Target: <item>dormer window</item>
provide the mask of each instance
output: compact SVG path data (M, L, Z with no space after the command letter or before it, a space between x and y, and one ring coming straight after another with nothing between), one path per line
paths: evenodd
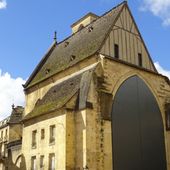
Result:
M50 69L46 69L45 72L47 75L50 71Z
M93 27L91 25L88 29L89 32L92 32L93 31Z
M75 55L71 55L70 60L71 61L75 60L76 56Z
M81 18L77 21L71 25L72 31L74 33L75 33L81 30L85 27L90 24L98 18L99 17L95 14L90 12L91 13L86 14L85 16ZM90 27L90 30L88 29L89 32L93 31L92 30Z

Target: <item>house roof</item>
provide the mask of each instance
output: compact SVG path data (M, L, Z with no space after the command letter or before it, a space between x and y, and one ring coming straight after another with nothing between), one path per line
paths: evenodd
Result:
M25 109L21 106L18 106L14 108L13 109L8 123L15 124L16 123L20 123L21 122L24 110Z
M11 115L4 119L5 120L0 121L0 129L5 127L9 125L7 124L16 124L21 122L23 113L24 112L24 108L22 106L18 106L13 108L12 107L12 111Z
M63 70L72 66L86 58L95 54L101 47L106 38L119 15L123 8L126 3L124 2L123 2L97 19L87 26L74 34L67 38L63 41L56 45L52 46L51 50L48 51L51 53L47 53L28 80L24 86L26 88L28 88L50 77L55 74L60 72Z
M6 127L7 126L10 119L10 116L8 116L8 117L4 119L1 121L0 122L0 129Z
M52 112L63 107L74 95L78 93L79 89L87 91L89 90L85 90L90 86L89 85L93 71L96 67L96 64L95 66L85 71L75 75L53 86L45 95L40 101L39 99L35 105L34 109L23 118L23 121L28 120L35 117L51 112ZM84 95L86 93L85 91Z
M86 18L90 16L94 16L92 17L96 18L100 17L95 14L91 12L88 13L77 21L70 26L73 27L79 23Z

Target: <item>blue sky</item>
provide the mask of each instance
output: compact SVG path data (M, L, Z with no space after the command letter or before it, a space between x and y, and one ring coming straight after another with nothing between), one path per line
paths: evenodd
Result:
M9 0L0 0L0 80L7 76L11 85L10 79L17 80L16 87L20 83L24 83L45 53L46 51L53 41L53 34L56 29L59 42L71 34L70 25L88 12L92 12L98 15L100 15L109 10L122 1L118 0L95 0L91 1L85 0L73 0L75 1L65 0L60 1L52 0L48 1L42 0L28 0L30 1L17 0L13 1ZM170 0L163 2L160 0L129 0L128 3L141 32L152 57L155 62L160 62L156 64L169 75L170 65L170 11ZM20 104L22 102L15 101L15 96L11 94L9 104L12 101ZM0 87L0 102L2 97L1 92L5 90ZM4 110L0 110L1 113Z

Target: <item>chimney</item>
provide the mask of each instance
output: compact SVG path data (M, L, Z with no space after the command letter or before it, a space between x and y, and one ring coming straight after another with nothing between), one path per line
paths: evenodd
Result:
M71 25L72 31L72 33L76 33L77 32L88 25L92 22L98 18L99 17L95 14L90 12L91 13L86 14L85 16L81 18L77 21Z

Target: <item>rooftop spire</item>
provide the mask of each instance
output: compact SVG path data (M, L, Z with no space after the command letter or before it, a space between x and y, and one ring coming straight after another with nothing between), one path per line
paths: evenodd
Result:
M57 32L55 30L54 35L54 40L56 44L57 42Z
M12 109L16 108L15 107L14 103L13 105L12 103Z

